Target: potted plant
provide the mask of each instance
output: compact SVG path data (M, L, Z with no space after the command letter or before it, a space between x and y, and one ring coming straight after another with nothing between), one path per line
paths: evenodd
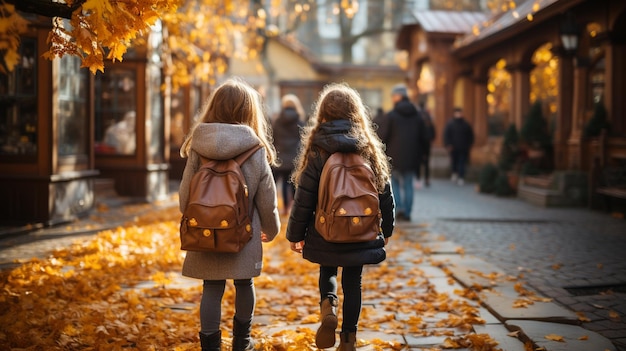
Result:
M547 147L551 142L547 122L543 115L541 101L537 100L532 106L528 114L525 119L520 132L520 137L526 146L530 158L540 157Z
M516 191L519 177L520 163L520 149L518 132L515 124L511 124L504 134L498 162L498 166L502 173L505 174L508 180L510 188L514 191Z
M608 118L607 111L602 101L594 103L594 108L592 116L585 126L583 131L583 135L588 138L597 137L600 135L603 129L608 131L610 128L610 123L608 122Z
M495 190L495 182L497 178L498 174L498 168L493 163L489 163L484 165L480 172L479 179L479 186L478 190L482 193L493 193Z

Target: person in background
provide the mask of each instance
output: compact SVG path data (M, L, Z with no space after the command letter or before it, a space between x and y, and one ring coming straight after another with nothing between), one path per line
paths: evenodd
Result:
M386 116L384 122L379 125L378 133L382 141L386 146L387 155L391 158L392 168L392 189L396 203L396 219L410 221L413 204L414 188L413 180L421 163L421 158L428 141L425 124L416 107L408 98L407 88L403 85L396 85L392 90L393 109Z
M389 161L383 150L383 146L376 134L370 117L359 95L355 90L344 84L332 84L325 87L318 100L311 122L307 127L303 135L303 146L297 158L296 169L291 177L297 187L293 206L289 218L286 236L290 243L291 250L302 254L304 259L320 265L319 286L321 315L320 320L321 324L316 334L316 346L322 349L332 347L335 343L338 320L336 313L338 304L337 285L338 267L342 267L341 282L344 298L342 306L343 316L338 351L356 351L356 335L362 304L361 282L363 265L381 263L386 257L385 246L394 229L394 203L389 181L390 175ZM335 152L358 153L368 162L375 176L375 183L379 192L379 199L382 221L379 234L375 240L355 243L332 243L325 240L315 229L314 214L318 199L318 188L322 170L327 159Z
M281 98L281 110L272 125L273 129L274 145L276 149L279 162L273 169L275 179L280 179L282 186L283 214L287 214L291 205L292 200L295 193L295 187L290 181L290 177L294 167L294 160L300 147L300 132L305 122L305 114L300 101L296 95L288 94Z
M444 144L450 155L451 161L451 180L459 185L464 185L465 177L466 166L469 160L469 154L474 141L474 133L472 127L464 118L461 108L454 108L453 119L448 122L444 130Z
M421 175L421 169L423 166L423 182L424 186L429 187L430 185L430 158L432 145L436 137L436 130L432 118L423 101L419 102L419 110L423 119L426 130L427 137L427 141L424 145L424 148L421 157L422 165L418 169L416 175L418 180L422 179Z
M201 166L201 158L225 160L233 158L257 145L263 146L240 166L248 187L250 204L253 209L252 238L238 254L187 251L182 268L183 276L203 280L203 290L200 305L200 342L202 351L221 351L221 305L227 279L234 279L235 292L232 351L254 350L254 344L250 336L252 320L256 299L253 278L260 275L263 261L262 242L272 241L280 229L280 220L278 212L275 181L272 175L271 166L275 162L276 154L271 141L271 130L263 112L260 95L248 84L239 79L229 79L217 88L209 98L181 147L180 155L187 159L179 191L179 201L181 213L185 210L189 196L191 179Z

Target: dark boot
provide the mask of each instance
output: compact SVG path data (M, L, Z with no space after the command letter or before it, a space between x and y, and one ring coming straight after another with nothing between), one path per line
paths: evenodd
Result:
M337 351L356 351L356 333L354 332L341 332L340 335L340 342Z
M255 349L254 343L251 337L251 320L246 323L242 323L237 320L237 318L233 318L233 332L232 351L250 351Z
M221 330L216 332L208 335L201 332L199 334L201 346L201 351L221 351Z
M336 337L335 333L338 323L336 312L338 303L336 298L332 297L328 297L322 301L320 305L321 311L320 320L321 324L317 331L315 341L317 347L322 349L334 346Z

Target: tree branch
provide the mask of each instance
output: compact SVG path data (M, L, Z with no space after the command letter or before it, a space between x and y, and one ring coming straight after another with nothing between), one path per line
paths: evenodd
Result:
M48 17L60 17L68 19L71 19L72 13L82 6L82 4L86 2L86 0L76 0L71 7L63 3L53 2L50 0L5 0L6 3L13 4L18 11L36 14Z

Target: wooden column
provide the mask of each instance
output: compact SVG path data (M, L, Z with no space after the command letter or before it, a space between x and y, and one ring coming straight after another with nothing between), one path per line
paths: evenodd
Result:
M626 43L618 43L613 42L605 46L605 87L604 102L611 125L611 134L623 136L626 135L626 100L623 95L626 90Z
M573 79L570 81L566 73L561 74L563 82L560 86L562 89L560 96L572 90L569 110L571 110L571 114L569 119L571 122L571 130L569 134L567 151L568 161L565 166L567 169L578 170L584 169L583 161L584 161L583 155L582 132L585 123L586 105L586 93L588 85L588 66L578 60L573 70ZM563 97L563 108L568 112L568 99ZM559 120L563 119L563 124L568 119L568 115L564 113L559 116Z
M474 118L473 129L474 127L475 141L474 146L481 146L487 144L488 134L487 122L488 108L486 99L487 93L487 88L488 78L486 72L478 75L474 75L473 80L474 102L474 108L473 112Z
M529 62L525 63L509 64L506 68L511 75L512 79L512 84L510 112L512 121L514 122L518 131L521 130L525 117L529 110L530 102L530 72L534 66L534 65Z
M561 55L559 61L558 82L559 92L557 96L557 106L556 129L554 135L554 161L555 169L579 169L580 165L579 157L570 156L570 151L574 151L578 148L575 145L580 142L580 133L572 134L573 111L574 87L574 72L573 57L570 55ZM573 140L577 140L572 143L573 149L568 146Z

